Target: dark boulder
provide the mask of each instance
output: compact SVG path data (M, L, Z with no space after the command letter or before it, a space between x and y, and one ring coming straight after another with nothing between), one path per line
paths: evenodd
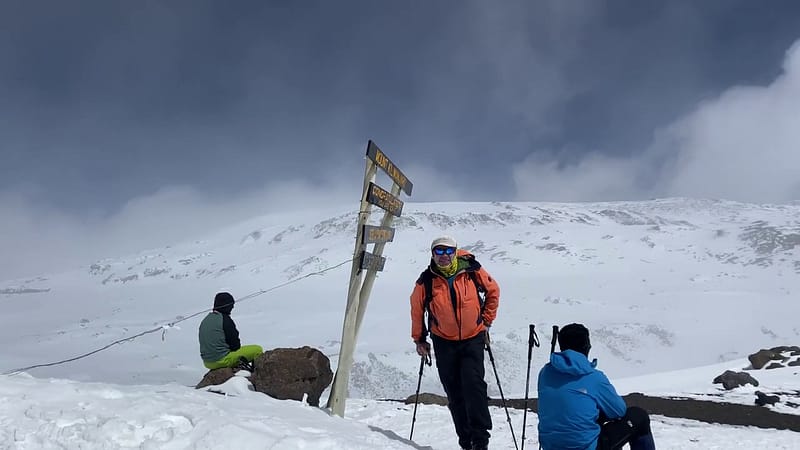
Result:
M760 391L756 391L756 395L755 404L759 406L773 405L779 401L780 397L776 395L768 395Z
M769 362L773 360L780 360L784 359L783 355L777 351L763 349L748 356L749 361L751 362L752 368L757 370L763 368Z
M234 376L234 370L230 368L222 368L208 371L204 376L200 382L196 385L196 389L200 389L212 385L219 385L225 383L229 379Z
M717 385L721 383L726 390L731 390L737 387L746 385L747 384L751 384L754 386L758 386L759 382L749 374L745 372L735 372L727 369L724 373L714 378L713 383Z
M445 406L448 404L447 398L443 396L431 393L420 393L419 396L418 403L427 404L432 404L436 405ZM405 399L404 404L413 404L417 402L415 393Z
M250 379L256 390L278 399L291 399L301 401L306 394L309 405L319 406L320 397L323 392L330 384L333 378L328 357L318 350L310 347L306 346L301 348L280 348L267 351L255 359L255 369Z

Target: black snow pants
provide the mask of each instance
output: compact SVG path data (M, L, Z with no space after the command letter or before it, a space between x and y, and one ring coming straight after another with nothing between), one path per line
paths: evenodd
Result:
M598 441L598 450L617 450L622 448L625 444L629 444L632 450L655 450L655 446L650 427L650 422L648 413L644 410L638 407L628 407L625 416L620 419L612 420L601 424L601 432Z
M448 407L452 416L459 443L462 448L484 447L488 444L492 425L491 417L488 408L487 385L484 379L484 331L472 338L458 341L447 340L432 334L436 364L441 382L448 398Z

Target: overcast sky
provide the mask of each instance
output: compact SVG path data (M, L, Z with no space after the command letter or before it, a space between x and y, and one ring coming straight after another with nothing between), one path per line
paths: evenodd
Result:
M800 43L800 2L793 0L744 0L335 1L33 1L0 2L0 253L24 260L0 265L5 274L17 274L22 266L41 267L41 250L81 258L132 249L311 200L357 205L367 140L374 139L415 184L411 201L496 200L592 201L675 196L714 197L756 202L782 202L800 198Z

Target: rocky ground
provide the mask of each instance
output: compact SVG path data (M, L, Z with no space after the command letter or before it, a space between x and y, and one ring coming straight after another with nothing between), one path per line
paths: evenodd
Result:
M705 422L731 425L752 426L763 428L782 429L800 432L800 415L780 413L762 406L748 405L683 398L671 398L653 397L636 393L624 396L627 406L638 406L647 410L650 414L670 417L691 419ZM446 405L446 398L433 394L420 394L420 404L431 404ZM525 405L525 399L506 399L506 405L510 408L523 409ZM537 399L528 399L529 410L535 413L538 411ZM489 400L491 406L503 407L501 399L494 399ZM413 403L414 395L404 400L390 400L406 403Z
M752 405L684 397L660 397L634 393L624 396L627 405L640 407L655 415L696 420L711 423L789 430L800 432L800 391L762 393L757 391L754 396ZM800 365L800 346L782 346L769 349L762 349L748 356L751 365L742 371L727 371L714 379L711 383L723 385L724 390L718 396L725 399L724 392L729 392L746 385L760 386L757 379L761 371ZM435 394L420 394L419 403L447 405L446 398ZM773 405L777 403L798 409L798 414L778 412L765 405ZM524 409L526 403L524 399L516 399L508 398L505 403L509 408ZM527 403L530 411L536 413L538 409L537 399L529 399ZM490 405L500 407L504 404L501 399L490 399ZM406 403L414 403L414 394L404 400L397 400Z

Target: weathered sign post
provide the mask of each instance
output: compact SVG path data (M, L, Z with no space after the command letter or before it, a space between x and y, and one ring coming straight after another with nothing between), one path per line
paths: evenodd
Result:
M394 218L401 215L403 203L398 197L402 191L411 196L413 184L370 139L367 146L365 175L358 219L353 262L351 270L338 364L327 406L332 413L343 417L355 345L371 291L377 272L383 270L386 260L382 255L386 243L393 241L395 232L391 226ZM374 182L378 167L384 171L393 182L392 191L386 191ZM375 205L386 211L379 226L367 224L371 210L371 205ZM371 252L367 251L367 244L374 244Z

